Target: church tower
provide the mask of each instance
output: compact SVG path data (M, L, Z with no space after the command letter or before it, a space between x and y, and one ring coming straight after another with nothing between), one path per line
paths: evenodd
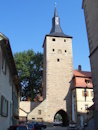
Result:
M55 120L55 116L57 113L61 115L62 117L63 123L64 125L68 125L69 121L71 118L71 82L73 74L73 69L72 50L72 37L65 34L63 32L60 26L60 17L59 19L57 12L56 7L55 5L54 16L52 19L52 28L50 32L50 34L46 35L44 41L43 45L44 53L44 69L43 73L44 89L44 94L43 92L45 102L44 111L44 121L47 122L52 122Z

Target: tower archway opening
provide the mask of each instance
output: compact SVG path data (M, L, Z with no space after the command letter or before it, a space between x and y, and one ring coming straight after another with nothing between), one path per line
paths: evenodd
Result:
M55 114L54 119L55 126L56 125L68 126L69 124L69 120L67 114L64 110L60 110Z

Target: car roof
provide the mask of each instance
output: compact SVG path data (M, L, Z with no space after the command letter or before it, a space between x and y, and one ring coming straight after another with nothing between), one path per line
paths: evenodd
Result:
M23 126L27 126L24 124L18 124L16 125L12 125L9 127L14 127Z

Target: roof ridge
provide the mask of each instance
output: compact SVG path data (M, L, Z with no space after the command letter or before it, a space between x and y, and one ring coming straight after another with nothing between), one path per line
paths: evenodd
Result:
M83 72L87 72L91 73L91 71L86 71L82 70L84 71L80 70L82 71L76 70L73 71Z

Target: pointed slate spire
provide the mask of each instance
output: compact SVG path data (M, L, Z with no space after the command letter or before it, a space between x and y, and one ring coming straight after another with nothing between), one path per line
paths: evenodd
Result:
M70 36L65 35L62 30L60 26L60 20L57 13L56 4L55 4L54 17L52 19L52 27L51 31L49 35L53 36L57 36L70 37Z
M56 7L56 2L55 5L54 17L58 17Z

